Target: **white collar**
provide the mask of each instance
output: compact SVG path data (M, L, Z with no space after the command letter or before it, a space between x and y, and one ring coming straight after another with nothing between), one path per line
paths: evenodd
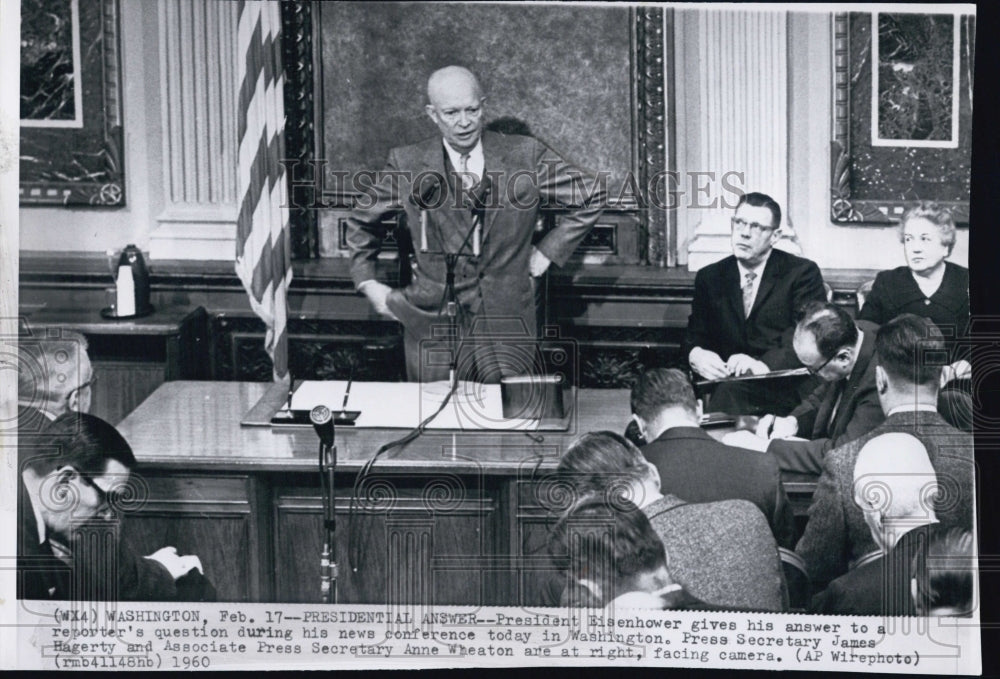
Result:
M915 404L909 404L901 405L891 409L886 413L886 417L888 417L898 413L909 412L937 412L937 407L929 404L917 403Z
M28 470L22 473L22 482L24 484L34 517L36 521L37 529L39 540L39 544L44 544L47 538L46 527L43 516L40 510L39 501L36 497L42 481L38 481L32 473L31 479L24 477Z
M480 137L475 147L468 152L468 170L478 176L482 177L484 166L484 155L482 143L482 137ZM445 150L448 155L454 169L457 171L461 168L461 158L464 154L454 149L446 140L442 140Z

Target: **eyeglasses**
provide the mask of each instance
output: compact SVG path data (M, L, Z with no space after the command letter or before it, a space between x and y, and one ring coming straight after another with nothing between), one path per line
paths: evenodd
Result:
M742 231L748 227L752 235L753 234L758 234L767 231L772 231L777 227L771 226L767 226L754 222L748 222L740 218L732 217L731 219L731 223L733 230Z
M79 385L72 390L67 394L67 399L71 397L73 393L77 392L89 387L93 388L97 381L97 375L93 374L89 380Z
M467 118L474 121L479 119L482 114L482 107L478 106L455 110L438 111L439 115L447 124L456 124L461 118L463 111Z
M118 488L113 488L109 491L106 491L96 484L88 474L80 472L79 476L84 483L93 489L97 494L100 500L100 506L108 506L116 510L120 510L125 495L124 491Z
M835 358L836 358L836 354L835 354L829 358L825 361L819 366L814 368L809 366L804 366L810 375L817 375L824 368Z

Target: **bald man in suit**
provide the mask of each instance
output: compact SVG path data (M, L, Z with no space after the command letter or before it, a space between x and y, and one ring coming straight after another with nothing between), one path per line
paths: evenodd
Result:
M457 364L459 378L494 383L506 375L540 372L535 351L530 351L537 332L534 296L536 281L553 262L561 267L598 219L605 197L595 178L580 171L534 137L484 132L484 96L477 78L464 67L450 66L434 72L428 82L426 111L441 135L416 144L391 150L383 178L361 200L348 221L347 241L351 251L353 281L378 313L403 323L408 378L413 381L435 381L449 377L449 357ZM383 219L402 210L415 248L413 278L405 288L393 289L376 279L376 262L385 234ZM539 208L556 206L564 211L557 226L533 246L532 241ZM448 326L451 306L461 339L457 358L451 356L453 345L434 326ZM448 258L454 258L454 305L448 305Z

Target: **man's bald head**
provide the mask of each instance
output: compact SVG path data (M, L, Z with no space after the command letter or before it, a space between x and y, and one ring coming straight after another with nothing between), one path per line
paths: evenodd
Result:
M484 117L482 107L483 97L481 88L477 79L468 69L458 66L449 66L433 72L428 81L427 92L429 102L426 107L427 114L437 126L445 142L459 153L469 153L477 144L482 134Z
M866 521L873 530L873 536L881 543L873 523L879 527L885 520L905 520L915 526L936 522L933 505L937 490L937 477L924 445L912 435L903 433L889 433L874 438L865 444L859 453L854 470L854 500L865 514Z
M482 97L482 91L477 78L471 71L462 66L452 65L439 69L431 74L428 80L427 89L427 96L430 103L434 104L447 92L469 88L478 99Z

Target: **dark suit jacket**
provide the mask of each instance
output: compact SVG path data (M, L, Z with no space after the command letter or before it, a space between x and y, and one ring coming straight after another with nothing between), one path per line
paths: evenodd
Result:
M809 260L775 249L771 253L763 271L750 317L744 318L740 276L736 258L731 255L698 271L695 278L695 289L683 351L686 357L695 345L716 352L725 360L734 353L744 353L764 361L772 369L799 367L793 353L779 350L790 346L791 332L795 326L794 311L803 303L814 300L825 301L822 276L817 265Z
M642 448L643 455L659 470L662 492L695 503L732 499L743 499L754 503L767 518L779 546L791 549L795 543L795 526L793 513L780 479L780 472L773 456L722 444L698 427L675 427L664 432L655 440Z
M558 226L537 242L537 248L558 266L562 266L597 220L605 200L604 191L596 190L593 176L579 171L540 141L531 137L485 132L482 137L485 172L491 186L484 217L481 255L478 259L462 258L457 267L455 283L458 299L468 314L519 319L533 339L536 325L533 283L528 271L532 239L540 206L568 210L560 216ZM354 209L348 220L347 241L351 251L351 271L355 285L376 277L376 260L386 233L379 223L386 215L403 211L415 249L416 264L411 283L402 291L406 301L418 310L437 313L444 294L446 271L444 256L433 252L458 252L472 223L471 210L450 187L441 137L434 137L423 142L390 150L386 171L401 173L398 198L391 195L389 181L378 184L361 200L373 203L371 207ZM436 182L441 192L439 200L428 200L427 221L428 253L421 252L421 202L411 197ZM461 252L472 254L471 241Z
M880 325L903 313L909 313L928 318L942 330L948 344L954 351L950 361L966 358L969 352L968 337L970 316L969 275L968 269L945 261L945 273L939 289L928 299L917 285L909 268L905 266L881 272L876 276L872 289L858 315L859 319L867 320Z
M779 611L785 608L784 580L776 543L765 518L757 507L745 500L728 500L706 503L685 503L674 495L666 495L642 510L663 542L667 556L667 566L672 578L694 597L707 604L725 608L764 611Z
M789 414L798 420L798 437L810 439L806 441L773 440L767 450L776 455L781 469L801 473L819 474L822 470L823 459L828 451L866 434L884 420L884 414L879 403L875 378L874 344L877 327L868 322L860 321L858 326L864 334L857 361L846 381L826 382L818 387L804 402ZM841 388L843 392L834 419L830 422L830 415L837 402Z
M867 434L828 453L809 511L809 517L804 533L795 550L805 562L812 581L818 584L825 583L847 571L850 563L877 549L861 512L853 500L853 477L855 464L861 448L871 439L884 433L910 433L924 444L944 492L938 499L935 507L938 521L946 527L972 528L975 483L972 435L955 429L934 411L897 412Z
M831 582L827 589L814 597L811 608L814 613L835 615L906 616L916 615L915 605L911 596L910 582L924 560L919 558L915 569L913 559L921 551L926 553L928 537L928 526L922 526L906 532L891 550L880 558L864 564Z
M19 477L19 496L18 571L17 594L20 599L154 601L176 600L177 592L174 580L165 567L154 561L137 555L123 543L117 542L117 581L110 585L102 577L104 568L93 569L93 564L75 563L71 566L55 557L48 542L39 543L39 532L27 491Z

